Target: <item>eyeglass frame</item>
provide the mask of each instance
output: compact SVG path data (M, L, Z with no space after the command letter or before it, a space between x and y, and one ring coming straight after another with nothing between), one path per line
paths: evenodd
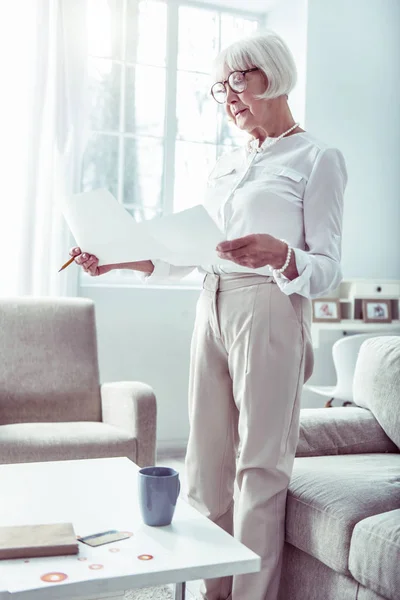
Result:
M234 73L241 73L242 75L259 70L258 66L253 68L242 71L240 70L235 70L230 73L228 77L225 81L218 81L214 83L211 87L210 93L214 100L219 104L225 104L226 100L222 103L217 101L212 91L213 87L218 84L222 84L224 86L225 92L226 94L226 85L227 83L229 87L233 93L243 93L247 88L247 84L246 82L246 87L242 92L238 92L233 89L230 84L229 81L230 76ZM245 81L247 82L246 78Z

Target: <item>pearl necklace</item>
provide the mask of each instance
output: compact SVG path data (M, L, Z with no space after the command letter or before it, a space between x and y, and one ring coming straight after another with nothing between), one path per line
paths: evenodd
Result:
M248 147L249 151L253 150L257 152L262 152L265 148L269 148L275 144L289 133L299 126L299 123L295 123L291 128L286 131L276 138L266 138L266 139L260 147L253 148L253 144L258 143L259 143L259 140L253 140L250 142ZM268 143L266 143L267 141L268 140Z

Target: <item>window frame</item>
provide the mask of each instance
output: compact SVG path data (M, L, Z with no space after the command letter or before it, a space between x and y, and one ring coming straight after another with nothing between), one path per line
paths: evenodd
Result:
M266 23L267 13L258 13L221 5L210 2L199 2L195 0L160 0L165 2L167 14L166 49L165 71L166 75L165 83L164 138L154 137L162 140L163 154L163 174L161 188L161 214L165 215L173 213L174 201L175 171L175 154L177 138L177 119L176 114L177 102L179 23L179 11L180 7L186 7L217 12L219 16L226 14L251 20L258 21L258 28L262 29ZM145 284L134 271L130 272L125 270L123 276L119 270L115 270L100 277L93 277L81 271L79 279L79 288L92 287L147 287L157 289L200 289L203 276L196 270L181 280L175 280L154 283L150 281ZM125 51L120 59L90 55L90 58L104 58L121 65L120 96L119 108L120 112L118 131L114 132L103 130L90 130L90 134L109 135L118 137L118 192L117 199L125 207L129 208L129 203L123 203L125 155L125 139L130 137L136 139L153 136L144 136L124 131L122 125L125 121L126 85L126 66L137 66L132 61L126 60ZM122 48L126 49L126 24L123 20L122 27ZM128 0L122 0L123 4L122 15L126 18ZM219 20L219 43L218 52L221 48L221 20ZM211 142L196 142L203 145ZM218 153L218 139L216 145Z

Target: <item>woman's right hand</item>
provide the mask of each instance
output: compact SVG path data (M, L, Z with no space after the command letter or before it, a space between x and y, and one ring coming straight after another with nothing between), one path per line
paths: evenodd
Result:
M98 276L108 272L115 268L115 265L104 265L98 266L98 258L94 255L92 255L86 252L82 252L79 247L75 247L70 249L69 253L71 257L74 257L74 262L80 266L81 266L84 271L85 272L92 276Z

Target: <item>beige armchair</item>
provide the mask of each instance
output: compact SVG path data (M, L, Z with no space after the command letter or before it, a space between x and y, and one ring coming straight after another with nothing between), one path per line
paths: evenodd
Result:
M156 400L152 389L144 383L129 381L99 384L99 375L94 303L90 299L74 298L15 297L11 298L0 298L0 463L35 462L125 456L140 466L155 464L156 437Z

